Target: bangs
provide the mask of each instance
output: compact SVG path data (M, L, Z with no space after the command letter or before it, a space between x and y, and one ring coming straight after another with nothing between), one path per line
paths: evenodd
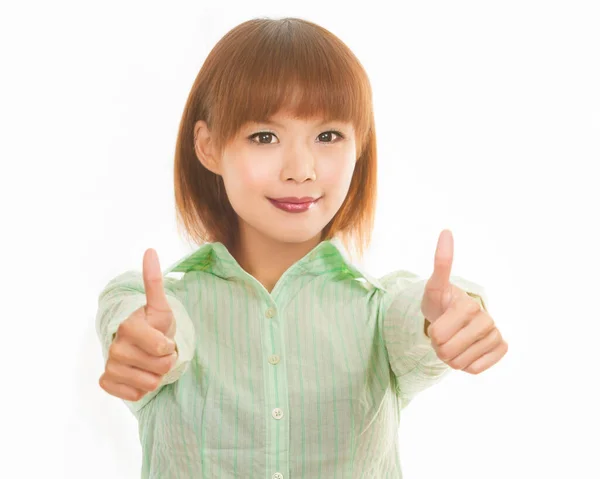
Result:
M222 177L204 166L196 148L196 129L200 121L206 122L211 133L211 140L218 156L246 123L270 121L278 113L285 113L302 120L340 121L354 126L357 160L347 195L334 217L322 230L322 239L329 239L339 235L352 259L354 250L361 256L369 243L374 224L377 186L377 145L370 83L364 68L350 49L336 36L323 27L303 19L286 17L282 19L255 18L238 25L219 40L206 58L190 91L180 123L176 146L174 171L176 207L179 226L197 245L218 240L229 247L239 240L239 218L230 203Z
M244 29L244 38L223 38L227 51L220 52L220 57L229 59L223 67L222 75L215 76L214 98L206 98L213 107L209 109L213 115L207 122L216 135L219 147L228 142L247 121L258 122L270 120L273 115L283 110L300 119L322 118L327 121L352 122L355 130L357 150L360 154L371 126L372 111L371 88L366 74L360 63L344 43L317 25L311 24L312 28L306 28L306 22L299 24L290 20L279 24L259 24L253 29Z

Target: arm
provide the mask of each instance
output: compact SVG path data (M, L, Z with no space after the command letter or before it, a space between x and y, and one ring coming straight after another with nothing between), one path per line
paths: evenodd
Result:
M98 298L98 307L95 324L98 337L100 341L104 362L108 360L108 351L120 324L135 311L146 304L146 298L144 284L141 272L130 270L115 277L105 286ZM175 295L177 281L172 278L164 277L163 279L165 294L175 317L176 325L175 341L178 358L174 366L163 378L157 389L148 393L141 399L137 401L131 401L123 400L135 416L165 385L176 382L186 370L194 354L195 346L195 333L193 324L184 306Z
M382 315L382 334L390 365L396 380L396 392L402 403L402 407L406 407L415 395L440 381L452 368L438 358L426 330L428 325L420 307L426 281L414 274L407 271L396 271L381 279L388 292ZM482 298L484 294L482 287L457 276L451 276L451 282L475 297Z

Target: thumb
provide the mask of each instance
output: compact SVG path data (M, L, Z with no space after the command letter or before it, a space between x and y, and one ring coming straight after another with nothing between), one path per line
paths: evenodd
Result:
M157 254L155 250L151 248L146 250L143 260L143 278L146 297L146 306L144 307L147 320L150 325L164 334L170 337L174 335L172 331L174 320L172 311L164 290L162 274Z
M446 311L452 300L452 293L453 289L450 280L452 266L454 253L454 247L453 236L450 230L443 230L439 237L434 260L434 270L426 285L422 305L422 309L423 313L431 322L440 316Z

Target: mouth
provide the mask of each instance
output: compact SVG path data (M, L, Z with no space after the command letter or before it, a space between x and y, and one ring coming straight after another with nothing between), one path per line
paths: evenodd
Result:
M314 207L321 198L322 197L304 197L300 198L292 197L288 197L284 198L267 198L276 208L291 213L297 213L304 212Z

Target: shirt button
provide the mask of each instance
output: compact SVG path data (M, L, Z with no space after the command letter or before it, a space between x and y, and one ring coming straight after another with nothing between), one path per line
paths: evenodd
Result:
M279 363L280 359L281 358L277 355L273 355L269 357L269 360L270 364L274 365Z
M265 314L267 318L271 318L274 317L275 313L275 310L272 308L268 308L270 309L267 309Z
M272 475L272 479L282 479L284 478L283 474L282 474L278 472Z
M274 408L272 412L272 416L276 419L280 420L283 416L283 411L279 408Z

